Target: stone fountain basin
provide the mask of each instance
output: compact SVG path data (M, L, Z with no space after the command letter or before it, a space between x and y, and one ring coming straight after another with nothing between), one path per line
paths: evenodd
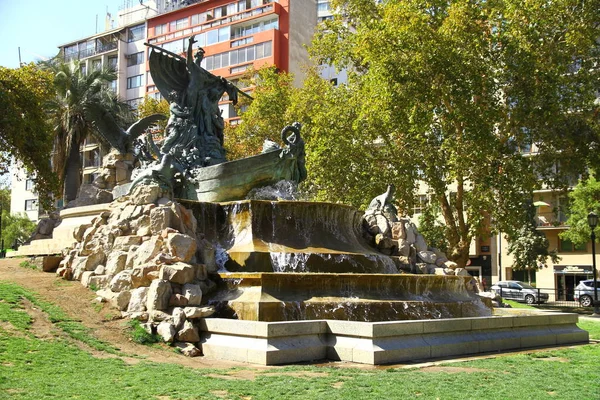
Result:
M525 349L588 343L590 338L587 332L577 327L578 318L577 314L557 313L525 315L511 315L411 321L368 322L324 320L275 322L241 321L228 319L210 318L201 320L201 336L203 353L206 357L266 365L284 364L320 360L345 361L368 364L406 363L478 354L486 354Z
M238 273L220 273L219 291L209 298L209 303L217 308L219 316L254 321L290 321L323 319L361 321L394 321L486 316L491 315L491 302L476 295L470 289L471 277L402 274L301 273Z

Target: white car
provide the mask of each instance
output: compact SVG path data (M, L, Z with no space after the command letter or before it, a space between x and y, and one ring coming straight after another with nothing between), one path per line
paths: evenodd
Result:
M582 307L589 307L593 305L594 293L594 281L590 279L582 281L575 287L574 296L574 300L579 302ZM598 296L600 296L600 281L596 281L596 286L598 289Z
M491 290L493 291L505 299L513 300L530 304L543 303L548 301L549 295L546 293L542 293L537 289L526 283L519 281L500 281L491 286Z

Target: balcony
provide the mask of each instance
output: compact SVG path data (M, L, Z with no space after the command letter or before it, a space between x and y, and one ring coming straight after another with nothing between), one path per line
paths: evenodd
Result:
M565 230L570 227L566 224L567 219L565 215L561 212L557 214L553 212L548 212L546 213L538 213L535 218L536 223L538 230L547 230L558 229Z
M96 48L90 48L81 50L76 52L65 54L64 58L66 62L76 59L84 59L92 56L110 51L117 49L117 42L104 43L106 44L97 45Z

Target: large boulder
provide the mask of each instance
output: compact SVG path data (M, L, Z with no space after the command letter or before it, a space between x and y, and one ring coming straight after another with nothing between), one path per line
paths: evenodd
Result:
M176 337L178 341L189 342L193 343L201 341L198 330L190 321L185 321L182 328L178 331Z
M170 323L166 321L164 321L159 323L156 329L158 334L164 342L169 343L173 342L174 339L177 332L175 327Z
M178 262L171 265L163 265L160 270L159 275L159 279L166 280L175 283L180 284L184 284L192 282L196 277L196 268L192 265L180 262Z
M169 305L169 301L172 294L172 290L171 285L168 280L157 279L152 281L148 290L146 306L149 311L158 310L166 310Z
M105 268L105 273L111 275L115 275L125 269L127 258L127 253L123 251L116 250L109 253L106 263Z
M146 311L147 296L149 289L148 287L140 287L130 291L131 295L130 301L126 311L130 312L142 312Z
M195 238L184 234L178 233L170 233L166 240L166 246L169 252L175 257L184 262L190 262L192 258L196 252L197 247Z
M124 290L128 290L132 288L131 270L123 270L115 275L110 282L109 287L113 292L119 292Z
M158 185L137 185L132 191L129 196L130 200L137 205L143 205L156 202L159 197L161 190Z
M202 300L202 295L203 295L201 287L197 284L187 283L183 285L182 291L182 295L187 299L187 305L192 306L197 306L201 304Z
M137 249L134 256L132 266L135 267L140 266L149 262L158 255L161 249L163 242L161 236L153 236L148 240L147 240L140 245Z

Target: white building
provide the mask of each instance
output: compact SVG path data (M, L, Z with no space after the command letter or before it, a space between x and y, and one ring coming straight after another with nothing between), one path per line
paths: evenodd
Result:
M35 189L35 181L34 176L28 174L24 168L18 167L18 163L14 163L11 169L11 198L10 213L25 213L31 221L37 221L39 212L38 199L38 195Z
M142 4L130 0L126 0L122 9L118 12L116 29L111 26L115 23L107 17L106 30L97 34L69 42L59 46L59 54L65 61L78 60L82 62L82 69L84 73L97 68L110 67L115 68L119 77L111 83L111 87L120 98L128 103L131 107L135 108L145 95L146 79L145 39L147 30L146 19L156 14L156 5L154 1L147 1ZM24 212L35 222L38 218L38 196L32 189L33 181L22 168L14 167L13 172L13 178L11 182L11 213ZM91 183L97 175L103 155L100 144L94 138L87 138L81 149L83 170L82 171L82 183Z

